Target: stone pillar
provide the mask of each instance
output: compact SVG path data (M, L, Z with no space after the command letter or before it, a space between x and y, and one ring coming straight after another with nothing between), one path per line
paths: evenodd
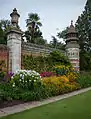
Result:
M76 32L74 25L73 27L73 21L71 21L71 24L69 28L68 27L68 31L66 35L67 39L66 40L66 49L67 55L71 62L76 72L77 70L79 72L80 67L79 69L79 46L77 34L77 30Z
M7 45L9 49L9 71L13 72L14 73L18 70L22 69L21 68L21 40L22 32L19 27L18 24L18 20L20 16L17 12L16 7L10 15L11 17L11 28L8 30L7 35Z

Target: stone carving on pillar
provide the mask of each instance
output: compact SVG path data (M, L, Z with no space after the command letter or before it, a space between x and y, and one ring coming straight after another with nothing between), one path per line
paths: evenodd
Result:
M78 70L79 72L79 43L78 42L79 40L77 36L78 36L77 30L76 32L75 28L73 24L73 21L71 21L71 24L69 28L68 29L68 33L67 31L66 38L67 38L66 41L66 49L67 55L73 65L73 66L77 72Z
M9 71L11 71L15 73L16 71L21 69L21 42L22 32L19 27L18 25L18 21L20 16L17 12L16 8L14 8L12 13L10 14L11 18L11 26L7 33L7 45L9 49Z

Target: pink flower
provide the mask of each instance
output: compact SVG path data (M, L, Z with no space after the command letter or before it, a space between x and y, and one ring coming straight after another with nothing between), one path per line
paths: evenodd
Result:
M49 77L54 75L53 72L43 72L39 75L42 77Z

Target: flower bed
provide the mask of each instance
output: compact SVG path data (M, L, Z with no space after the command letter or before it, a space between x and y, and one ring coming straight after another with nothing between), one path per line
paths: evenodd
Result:
M5 102L9 102L18 101L22 102L27 101L31 101L44 99L52 96L56 96L62 94L74 91L74 90L78 90L78 89L86 87L91 86L91 77L90 75L86 77L81 76L74 71L71 66L67 66L61 65L63 66L56 66L54 67L52 72L43 72L39 74L38 72L31 70L20 70L15 73L16 74L10 73L8 73L8 82L2 83L0 85L0 102L1 104L5 104Z

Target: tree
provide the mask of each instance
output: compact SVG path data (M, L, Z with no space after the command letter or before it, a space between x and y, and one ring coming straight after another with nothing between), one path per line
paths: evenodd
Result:
M4 40L4 33L1 26L0 27L0 44L4 44L5 43Z
M62 31L58 33L57 32L57 37L60 38L62 38L65 42L66 38L66 34L68 30L68 27L65 27L67 28Z
M9 29L10 25L10 21L8 20L6 20L2 19L1 21L0 19L0 23L3 30L6 31Z
M41 21L40 23L40 18L37 13L32 13L28 14L28 20L27 18L26 22L28 29L25 33L26 38L28 42L35 43L37 43L38 45L37 39L42 39L41 42L43 40L42 31L41 33L40 28L42 25Z
M79 40L80 48L83 52L84 51L90 52L91 50L91 1L89 0L87 0L85 7L85 9L81 15L82 16L79 16L77 21L76 24L76 28L78 31Z
M91 59L90 61L91 57L91 1L89 0L87 0L84 11L83 12L78 18L76 22L76 28L78 32L79 41L80 47L80 64L81 70L87 70L85 69L91 70Z
M8 20L3 20L5 19L1 20L0 21L0 44L6 44L7 42L7 38L6 33L10 26L10 21Z
M54 36L52 36L52 41L50 41L50 44L55 48L57 48L58 41L56 37Z
M49 41L51 42L47 45L50 47L62 50L65 50L65 43L64 45L61 41L60 43L55 36L52 36L52 41Z

